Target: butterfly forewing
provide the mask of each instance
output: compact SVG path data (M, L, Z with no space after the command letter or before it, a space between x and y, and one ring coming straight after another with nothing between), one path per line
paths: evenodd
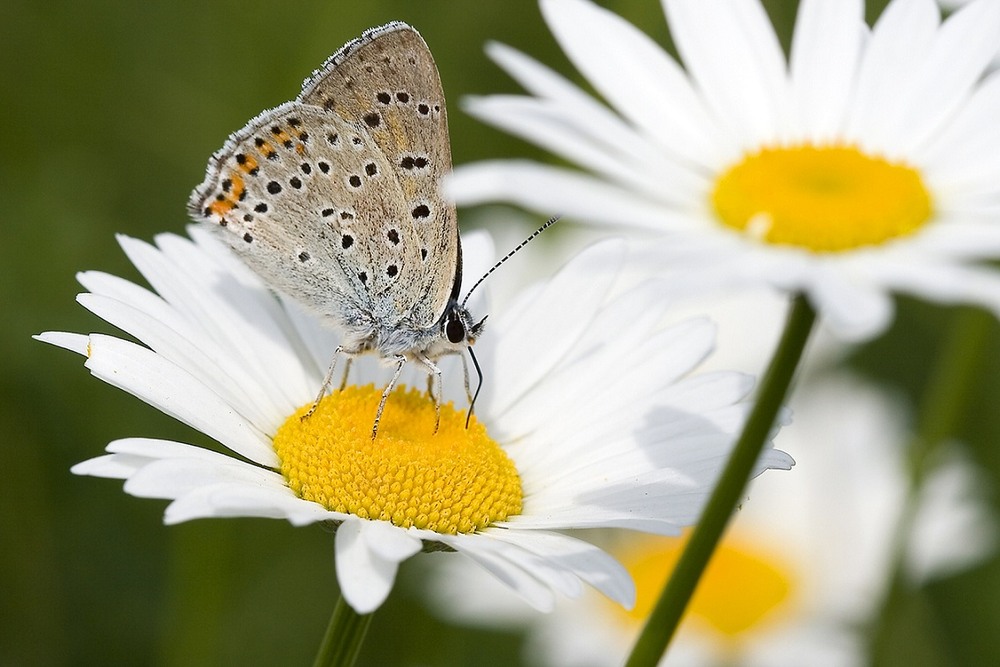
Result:
M370 31L338 52L304 84L299 101L333 111L340 117L364 127L386 158L392 173L402 189L403 216L394 220L398 235L409 232L399 243L410 248L417 261L400 268L400 280L412 281L413 291L395 290L398 312L408 312L412 322L419 326L431 326L441 316L451 294L453 282L440 280L442 274L453 278L458 268L459 242L456 211L441 196L437 184L452 169L446 110L442 87L430 51L418 33L405 24L394 23ZM409 295L420 295L410 303L403 302Z

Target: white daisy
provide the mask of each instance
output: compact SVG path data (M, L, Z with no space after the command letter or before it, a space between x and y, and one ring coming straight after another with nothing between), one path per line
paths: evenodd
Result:
M166 524L207 517L253 516L285 519L294 524L336 523L336 573L345 599L360 614L377 609L391 590L399 563L422 550L453 549L494 575L538 609L552 609L556 592L576 597L584 581L621 604L632 605L634 588L622 567L598 547L552 530L604 526L671 534L694 520L742 422L751 379L739 373L687 374L711 351L714 331L705 319L661 329L657 324L664 309L652 283L613 298L608 295L625 256L622 242L602 243L581 254L553 279L526 292L477 345L487 384L468 430L464 410L443 406L439 431L434 435L434 402L419 391L402 389L391 396L374 446L369 432L386 374L361 360L351 369L351 386L324 399L310 419L299 418L311 404L337 340L314 321L273 295L249 270L202 230L192 229L193 242L171 234L157 237L155 246L122 236L122 248L156 292L103 272L82 272L80 304L146 345L103 334L45 333L38 338L84 355L90 372L218 440L230 453L151 438L129 438L109 443L108 454L76 465L74 473L123 479L130 495L173 500L165 511ZM465 244L467 265L484 264L493 251L485 235L470 235ZM756 469L791 467L790 457L768 447ZM450 367L444 377L461 379L461 367Z
M970 302L1000 313L1000 277L979 262L1000 255L1000 160L1000 75L982 76L996 50L1000 24L1000 0L976 0L942 22L934 0L892 0L872 29L863 24L863 0L803 0L787 61L759 0L663 0L683 67L636 27L586 0L541 0L542 12L563 51L610 108L544 66L509 47L493 44L487 52L534 96L493 96L471 100L466 107L477 117L535 143L590 172L523 161L486 162L458 169L450 192L463 204L501 200L590 222L633 227L669 235L653 251L657 266L671 268L675 286L737 286L766 283L786 291L804 292L838 334L851 338L873 337L892 319L892 291L942 302Z
M810 383L797 394L795 423L779 435L779 442L797 457L796 473L754 485L699 585L684 622L661 664L677 666L710 664L787 666L806 665L842 666L866 664L866 629L879 609L893 562L893 530L906 510L908 478L901 404L854 377L838 375ZM610 541L610 550L628 567L638 587L637 605L629 614L592 594L575 604L560 604L552 615L534 615L521 601L492 585L472 585L473 572L455 562L435 562L427 590L437 613L455 622L508 629L527 629L526 662L531 665L590 667L621 664L683 543L682 539L632 535ZM907 572L915 583L942 576L978 563L994 551L996 527L985 500L978 470L956 449L934 472L920 495L915 524L917 537L906 546Z

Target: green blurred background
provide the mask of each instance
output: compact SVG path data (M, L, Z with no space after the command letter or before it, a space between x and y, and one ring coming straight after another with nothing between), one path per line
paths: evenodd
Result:
M50 2L6 0L0 12L0 117L7 132L0 147L0 296L3 308L0 414L4 466L0 526L0 665L233 664L260 665L309 664L336 599L332 535L318 526L297 530L278 520L200 521L173 527L162 526L163 502L128 498L117 482L73 477L68 467L101 452L106 442L122 436L147 435L207 444L205 438L88 375L79 358L29 340L41 330L110 331L73 302L76 271L92 268L136 278L112 236L118 231L147 240L162 231L183 232L187 194L202 178L205 161L230 133L259 111L294 97L302 80L332 52L367 27L398 18L418 27L434 52L451 106L451 130L456 164L489 157L534 154L526 145L486 128L461 113L456 102L466 94L517 90L482 53L485 40L500 39L571 73L547 31L534 0L490 0L473 3L370 0L351 2ZM947 665L976 664L1000 653L1000 561L995 560L906 596L892 605L878 651L883 664ZM434 621L422 610L413 583L399 587L375 619L361 659L364 664L515 664L520 650L517 636L453 629ZM915 398L955 311L904 302L894 330L852 357L855 366ZM959 432L1000 489L998 331L989 324L990 342ZM666 44L668 32L656 0L602 1ZM770 1L768 8L787 41L796 3ZM418 578L420 569L406 564L399 581ZM868 16L877 16L882 3L873 3Z

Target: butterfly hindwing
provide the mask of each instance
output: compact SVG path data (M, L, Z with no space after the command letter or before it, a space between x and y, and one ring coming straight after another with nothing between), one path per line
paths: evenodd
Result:
M384 296L399 278L400 267L418 262L418 254L390 241L392 226L385 222L402 216L401 208L392 204L402 199L401 185L388 174L391 166L364 130L326 111L292 101L258 116L234 135L213 158L206 179L191 198L192 214L210 221L230 246L255 270L271 284L317 312L355 330L364 324L357 319L391 323L392 311Z

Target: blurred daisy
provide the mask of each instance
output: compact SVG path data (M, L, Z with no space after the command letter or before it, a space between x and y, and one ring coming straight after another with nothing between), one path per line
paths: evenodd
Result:
M663 0L682 66L635 26L586 0L540 0L544 17L566 55L610 108L544 66L507 46L492 44L487 52L534 96L493 96L469 100L467 110L481 119L539 145L587 171L520 161L485 162L458 169L450 190L462 205L499 200L605 225L626 226L668 235L649 255L659 271L668 266L674 287L734 287L765 283L785 291L804 292L840 336L857 339L874 336L892 319L892 291L942 302L970 302L1000 313L1000 277L979 262L1000 255L1000 134L994 131L1000 112L1000 76L981 78L996 50L1000 24L1000 0L976 0L942 22L934 0L892 0L872 29L863 24L863 0L803 0L787 60L759 0Z
M908 485L900 405L876 389L849 376L828 377L799 391L794 423L778 439L797 459L795 473L754 485L700 582L684 621L662 665L766 665L770 667L809 665L840 667L866 664L866 628L879 608L893 561L893 531L905 509ZM532 665L591 667L621 664L683 546L683 539L643 535L609 538L609 549L630 570L637 587L637 606L629 613L592 594L574 605L560 604L555 614L538 616L506 592L471 582L472 572L456 563L435 562L428 591L436 611L453 622L510 629L527 629L526 662ZM915 537L907 546L905 561L910 581L918 583L968 567L992 553L996 527L984 500L979 472L954 448L951 457L935 470L919 498Z
M171 499L164 518L170 524L198 518L252 516L285 519L296 525L331 521L336 527L336 571L344 599L359 613L371 612L387 598L400 562L423 550L454 550L494 575L539 610L552 609L556 593L579 596L584 581L622 605L632 605L635 591L627 574L610 556L589 543L553 531L570 528L621 527L671 535L694 520L742 422L751 379L739 373L687 374L711 351L714 328L702 319L662 329L655 285L643 285L613 299L608 295L624 260L623 243L611 241L584 251L553 279L526 292L477 347L488 384L468 429L464 412L444 405L436 435L434 402L425 394L403 387L389 398L375 444L370 429L386 373L360 359L351 369L351 385L326 397L308 420L300 418L312 404L336 340L313 320L274 296L247 268L202 230L192 229L193 242L171 234L158 237L156 247L122 236L122 248L156 292L104 273L83 272L80 304L146 345L102 334L44 333L39 339L85 355L89 371L214 438L230 451L224 454L183 443L132 437L108 444L108 454L76 465L75 474L125 479L125 491L135 496ZM485 235L470 235L466 242L466 265L485 264L493 249ZM768 447L757 468L791 466L788 456ZM450 367L444 377L461 378L461 367Z

